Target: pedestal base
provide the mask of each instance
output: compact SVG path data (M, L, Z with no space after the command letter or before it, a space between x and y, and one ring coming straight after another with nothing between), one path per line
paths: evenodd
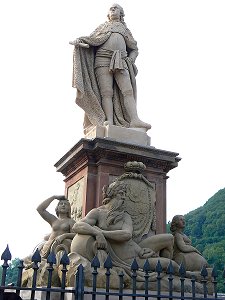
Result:
M82 139L55 164L56 170L65 176L65 193L70 201L72 208L72 217L77 220L86 215L92 208L102 205L102 189L104 185L108 185L119 176L124 173L124 164L130 161L138 161L142 162L146 165L146 169L143 175L154 185L156 192L156 233L162 233L166 232L166 185L167 173L178 165L179 160L178 153L171 152L154 148L150 146L141 146L136 144L120 142L107 138L96 138L92 140L86 139Z
M146 128L125 128L112 125L108 125L104 126L93 126L91 130L90 130L86 133L85 138L89 139L100 138L107 138L120 142L129 141L129 143L145 146L150 146L150 138L147 134L146 132Z

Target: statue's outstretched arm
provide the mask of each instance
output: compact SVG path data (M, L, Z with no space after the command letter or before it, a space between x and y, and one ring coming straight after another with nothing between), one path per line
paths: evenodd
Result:
M131 239L132 237L132 233L131 233L127 230L119 230L109 231L103 230L101 231L106 239L118 241L122 242L123 241L127 241Z
M131 217L127 214L125 214L124 217L124 222L121 229L119 230L108 230L110 231L105 230L101 230L101 231L106 239L118 241L122 242L123 241L127 241L131 239L132 237L133 228L132 221Z
M55 238L55 241L59 244L60 244L66 239L71 239L71 241L74 237L76 233L66 233L62 234L59 236Z
M75 46L79 46L85 48L89 48L89 46L88 41L92 41L92 37L93 38L95 39L98 34L101 33L101 32L104 27L106 23L104 23L100 25L88 36L83 36L78 38L73 41L71 41L68 43ZM92 43L91 44L92 46Z
M86 235L90 235L94 237L95 237L97 244L97 248L100 249L106 249L107 247L107 243L105 238L99 228L97 230L95 225L96 225L98 221L99 215L98 209L92 209L87 215L86 217L74 224L73 229L75 233Z
M97 208L93 209L82 219L74 224L73 229L76 233L94 235L99 232L99 231L94 228L94 227L97 223L99 218L99 212Z
M57 199L58 200L64 200L65 198L65 196L58 196L54 195L43 201L37 208L38 213L42 216L41 217L51 225L57 218L52 214L50 213L46 210L53 200Z

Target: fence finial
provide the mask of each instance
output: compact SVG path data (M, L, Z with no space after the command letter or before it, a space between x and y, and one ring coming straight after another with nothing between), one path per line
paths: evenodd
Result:
M186 270L184 266L183 262L182 262L179 268L179 274L181 277L185 277L186 275Z
M37 248L33 255L31 259L32 259L32 262L36 263L41 262L41 257L39 249Z
M104 268L107 269L111 269L113 266L112 261L109 253L104 263Z
M156 269L155 267L156 272L160 274L161 272L162 274L162 267L159 259L156 265Z
M7 244L6 248L2 254L1 256L1 260L4 260L6 262L10 260L11 260L12 257L9 249L8 244Z
M50 265L56 264L56 256L54 252L52 252L48 255L47 262L47 263L52 264Z
M100 262L96 254L91 263L91 267L96 268L100 268Z
M174 273L174 269L171 259L170 262L167 268L167 274L169 274L173 275Z
M63 255L60 261L60 264L65 265L69 265L70 261L69 262L69 258L66 251L64 251Z
M143 266L143 270L146 272L150 272L150 264L148 259L147 258Z
M136 258L135 257L131 265L131 270L133 271L137 271L139 268Z

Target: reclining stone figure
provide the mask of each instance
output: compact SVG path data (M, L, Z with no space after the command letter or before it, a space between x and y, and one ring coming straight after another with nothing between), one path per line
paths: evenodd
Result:
M172 234L159 234L148 237L137 244L132 238L133 230L133 225L131 216L126 211L126 198L127 184L122 181L114 181L106 190L102 206L93 209L81 220L74 225L73 229L77 234L74 238L71 245L71 252L75 252L81 255L91 261L95 255L96 251L105 252L106 256L109 252L114 266L121 267L126 270L130 270L130 265L135 257L140 268L142 268L147 258L148 258L153 272L158 261L160 262L163 269L165 272L173 255L173 246L174 240ZM178 274L179 266L176 262L172 261L175 272Z

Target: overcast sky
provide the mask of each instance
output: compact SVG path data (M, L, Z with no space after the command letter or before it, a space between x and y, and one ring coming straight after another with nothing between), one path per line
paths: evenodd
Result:
M88 35L101 23L105 22L108 9L113 2L106 0L63 1L55 0L9 0L0 2L0 91L1 107L0 111L1 143L0 151L1 163L0 191L1 195L0 239L0 255L8 243L14 257L25 257L40 242L45 234L50 232L50 227L36 212L37 205L46 198L54 194L64 194L63 176L55 171L54 165L83 135L82 129L83 111L74 104L75 91L72 87L72 56L73 48L68 42L80 36ZM149 132L154 147L161 149L177 152L182 159L177 168L170 172L167 184L167 215L169 220L176 214L184 214L201 206L215 193L224 186L225 152L224 134L225 66L225 1L190 0L186 1L180 0L130 1L122 0L117 2L124 7L126 22L138 43L139 56L136 62L139 70L137 78L138 98L138 110L140 118L152 124L152 128Z

